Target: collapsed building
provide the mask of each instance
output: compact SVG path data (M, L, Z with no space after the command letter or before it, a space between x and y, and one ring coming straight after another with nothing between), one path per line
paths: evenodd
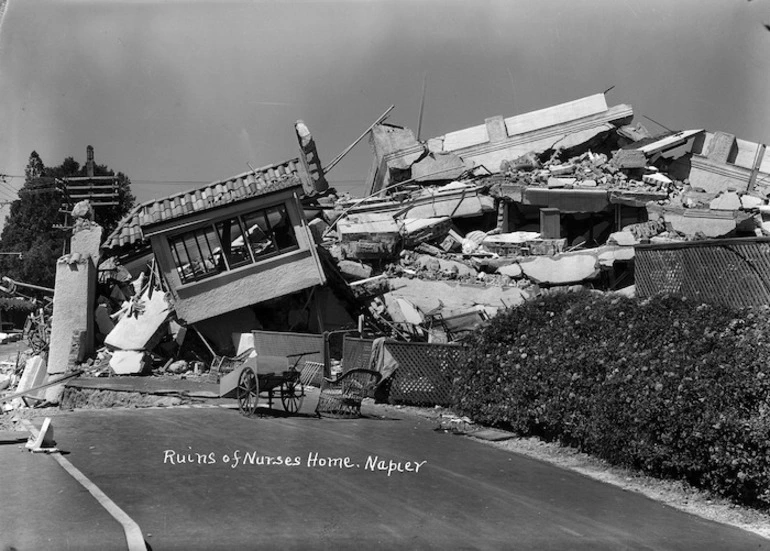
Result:
M345 333L438 343L455 342L497 312L539 295L578 287L634 294L636 259L643 261L644 293L651 293L677 279L678 290L687 287L669 271L673 256L644 248L673 246L679 252L719 238L737 243L769 236L770 158L765 158L765 146L725 133L694 129L653 134L634 120L631 105L607 106L604 93L512 117L490 117L480 125L420 141L411 130L378 120L367 132L374 157L362 199L342 195L329 185L312 136L301 120L294 125L300 153L293 159L246 172L202 187L137 205L102 242L99 228L83 221L76 225L71 253L59 261L48 375L60 375L98 349L113 373L134 374L159 365L170 373L186 347L198 364L244 352L243 336L258 330L291 351L300 341L279 335ZM330 363L327 350L312 359Z

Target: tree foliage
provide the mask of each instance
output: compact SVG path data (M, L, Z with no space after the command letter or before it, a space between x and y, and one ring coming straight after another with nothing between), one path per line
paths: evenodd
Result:
M14 255L0 255L0 274L25 283L53 287L55 280L56 261L64 252L66 232L53 226L64 222L64 216L61 212L63 197L56 185L56 179L87 176L86 168L70 157L65 158L61 165L47 168L38 153L32 151L25 172L25 183L19 191L19 198L12 203L0 239L0 252L22 253L21 258ZM104 229L104 237L115 228L120 220L132 207L135 199L131 191L129 178L122 173L115 174L107 165L94 165L94 176L115 176L118 183L118 206L95 208L95 219Z

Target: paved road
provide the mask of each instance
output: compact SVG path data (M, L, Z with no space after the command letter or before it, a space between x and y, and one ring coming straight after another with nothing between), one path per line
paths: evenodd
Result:
M311 417L267 417L248 419L226 408L205 409L77 411L54 419L58 447L71 451L67 457L139 524L153 550L327 549L768 549L768 541L749 533L687 515L645 498L526 457L498 450L467 438L436 432L430 422L409 417L370 418L355 420L316 419ZM322 465L321 459L335 458L335 466ZM271 457L274 464L251 464ZM245 453L254 454L244 463Z
M84 488L49 456L29 453L23 445L5 444L0 446L0 549L35 550L70 551L102 550L121 546L125 546L125 536L120 524L111 517Z

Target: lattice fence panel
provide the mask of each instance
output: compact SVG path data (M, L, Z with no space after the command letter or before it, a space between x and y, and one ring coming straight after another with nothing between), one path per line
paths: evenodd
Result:
M746 307L770 303L770 243L765 239L735 239L671 245L667 246L660 245L637 248L635 258L635 280L638 296L644 297L662 293L681 294L690 298L727 305L733 307Z
M373 340L369 339L354 338L346 336L343 343L343 354L342 361L343 373L347 372L353 369L369 369Z
M452 371L459 360L462 349L459 345L447 344L392 342L385 342L385 348L397 362L398 367L390 378L388 401L392 403L429 406L437 405L446 406L450 404L451 394Z

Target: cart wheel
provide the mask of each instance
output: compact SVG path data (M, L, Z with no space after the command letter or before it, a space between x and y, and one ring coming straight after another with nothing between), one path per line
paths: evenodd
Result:
M258 383L254 371L250 368L246 368L242 372L239 378L239 383L237 389L237 397L239 408L242 414L249 417L253 416L256 412L258 400Z
M297 413L299 410L302 404L304 396L304 387L300 381L286 380L281 383L281 401L285 410L290 413Z

